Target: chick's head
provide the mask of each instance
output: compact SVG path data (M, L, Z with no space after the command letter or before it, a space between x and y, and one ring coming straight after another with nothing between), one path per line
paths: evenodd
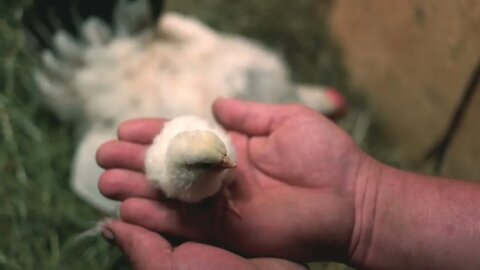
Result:
M220 171L224 169L231 168L236 166L233 160L228 157L226 146L214 132L199 130L197 131L185 131L178 134L173 138L168 148L169 157L175 165L187 168L190 170L205 171Z

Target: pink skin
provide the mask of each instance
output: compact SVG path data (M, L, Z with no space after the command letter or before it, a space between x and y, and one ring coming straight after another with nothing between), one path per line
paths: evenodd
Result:
M351 249L351 263L365 269L480 269L480 184L436 177L423 176L398 170L378 163L379 170L374 170L367 183L358 186L356 203L358 207L355 230L353 235Z
M156 232L219 245L244 255L253 256L271 256L304 261L321 259L344 260L348 257L348 247L353 228L355 179L359 178L360 169L367 157L353 142L350 137L330 121L313 111L298 105L277 106L221 99L213 107L217 120L229 130L237 152L236 180L231 188L232 197L242 216L242 220L230 212L222 216L220 233L213 234L212 225L205 221L202 209L192 209L188 216L182 215L174 204L161 200L161 193L149 186L143 173L143 161L146 149L154 136L161 130L164 121L157 119L132 120L122 124L118 132L119 140L106 143L99 149L97 157L98 163L107 170L101 177L99 187L103 194L110 198L123 201L121 208L121 217L126 222L142 226Z
M118 131L119 140L106 143L97 152L98 163L107 170L101 177L99 187L104 196L122 201L121 220L141 227L115 222L106 226L105 230L110 232L138 269L153 269L140 265L148 262L157 265L180 258L173 269L208 263L214 258L224 265L204 266L213 269L256 268L249 261L225 250L202 244L188 243L173 250L159 234L178 236L194 241L208 243L228 249L243 256L262 257L278 257L289 260L307 261L314 260L336 260L365 269L480 269L480 185L476 184L423 176L397 170L375 161L362 152L342 130L322 116L304 107L293 105L278 106L224 99L215 101L213 111L218 121L229 130L238 155L237 178L231 188L232 198L242 215L242 220L229 212L222 216L220 233L214 235L212 224L204 220L205 208L190 207L188 215L181 215L176 203L166 201L160 192L149 186L142 171L145 152L155 135L160 132L164 121L157 119L132 120L122 124ZM165 256L158 259L147 250L158 250L163 247ZM134 237L136 231L145 236L143 241L122 241ZM277 262L269 259L259 259L266 263L265 269ZM134 252L141 247L145 252Z
M250 269L295 270L306 269L302 266L282 259L270 258L266 258L246 259L225 250L203 244L191 242L187 242L177 247L173 248L167 240L158 234L139 226L133 225L118 221L112 221L104 230L104 234L106 238L115 242L128 256L132 265L133 269L147 270L170 269L238 269L243 270Z

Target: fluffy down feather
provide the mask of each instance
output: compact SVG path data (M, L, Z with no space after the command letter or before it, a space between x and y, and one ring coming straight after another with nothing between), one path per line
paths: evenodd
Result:
M200 201L217 193L230 179L229 168L224 166L223 161L227 160L231 163L235 161L234 149L227 134L220 127L201 118L194 116L180 116L166 123L161 133L156 136L153 143L148 149L145 164L146 174L151 183L162 190L167 197L191 203Z

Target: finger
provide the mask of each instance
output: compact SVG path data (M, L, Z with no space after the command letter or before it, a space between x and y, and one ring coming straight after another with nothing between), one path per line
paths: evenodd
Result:
M135 143L144 144L151 144L155 136L160 132L163 127L165 120L158 118L144 118L138 119L128 120L122 123L119 127L117 133L119 140L127 141Z
M144 171L144 167L145 153L148 147L143 145L122 141L110 141L100 146L97 151L96 158L98 164L105 169L118 168L128 169L138 171Z
M173 259L175 265L183 264L184 268L182 269L259 269L256 264L254 264L242 257L224 249L199 243L191 242L187 242L175 248ZM260 268L263 269L271 269L269 268Z
M229 187L232 192L233 199L245 199L252 195L255 190L259 190L261 187L255 174L251 169L251 161L249 160L250 156L244 153L248 153L249 142L248 137L239 133L235 132L230 132L229 134L233 143L234 143L237 154L236 158L237 166L235 170L235 179L242 179L240 180L236 180L229 184Z
M132 197L137 197L160 200L165 198L162 192L150 184L143 173L121 169L111 169L104 172L100 177L98 185L100 192L106 197L115 200L120 200L122 201Z
M199 222L200 220L198 213L186 213L187 209L183 214L173 203L161 203L157 201L136 198L132 198L123 202L120 209L120 215L123 221L144 227L154 231L174 236L196 240L205 240L207 237L205 227L207 222Z
M267 135L277 127L282 121L290 116L302 113L316 113L311 110L303 106L297 105L277 105L265 104L247 101L243 101L225 98L218 98L213 105L213 113L218 122L228 129L237 131L251 135Z
M123 250L128 257L134 269L150 270L159 269L169 269L171 261L172 247L164 238L157 234L144 228L119 221L111 221L104 226L103 231L104 237L115 242L118 247Z

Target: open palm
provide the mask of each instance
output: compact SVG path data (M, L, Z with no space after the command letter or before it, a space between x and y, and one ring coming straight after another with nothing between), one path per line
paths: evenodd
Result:
M303 266L281 259L273 258L260 258L246 259L230 252L222 249L200 243L188 242L176 247L172 247L170 243L160 235L139 226L133 225L118 221L114 221L107 224L104 229L104 233L108 238L116 243L128 256L133 268L139 270L148 270L169 269L173 270L180 269L241 269L245 270L250 269L294 270L305 269Z
M121 211L122 219L160 233L215 244L249 256L273 256L304 261L323 258L340 260L347 256L354 218L353 193L364 155L345 133L325 118L303 107L266 105L232 100L219 100L214 106L214 113L221 124L230 131L238 156L237 178L231 188L234 202L242 215L241 219L229 213L221 214L220 231L213 233L212 222L206 219L202 208L188 208L188 214L178 208L178 204L164 200L161 193L149 186L143 174L143 163L145 152L155 135L162 130L163 121L158 119L143 119L126 122L119 129L119 140L107 143L99 149L97 158L100 165L107 169L99 182L100 190L108 197L123 201Z

